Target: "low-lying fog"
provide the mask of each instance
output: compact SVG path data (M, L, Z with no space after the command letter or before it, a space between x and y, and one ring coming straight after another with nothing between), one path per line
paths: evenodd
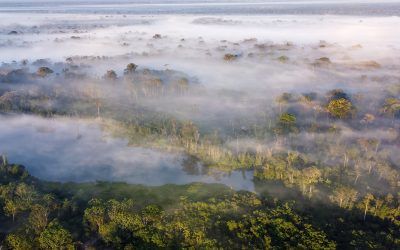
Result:
M191 162L181 155L136 147L128 147L126 141L109 137L100 128L96 121L76 120L65 118L45 119L27 115L13 116L0 116L0 154L6 154L10 162L17 162L26 166L32 175L46 180L67 182L72 181L76 182L111 181L150 185L177 184L185 184L194 182L217 183L222 183L238 190L243 189L253 191L252 174L249 170L245 173L237 171L230 174L215 173L214 175L208 175L206 169L197 162Z
M244 131L251 130L251 121L263 119L264 124L272 123L275 116L268 116L272 109L277 109L276 97L286 91L297 94L316 92L321 98L329 90L340 88L351 95L360 97L357 108L362 114L378 110L383 102L383 93L400 82L400 17L391 12L400 6L393 1L388 5L378 5L377 12L354 11L351 15L340 16L340 8L335 12L321 11L332 15L298 15L293 12L288 15L251 15L244 9L222 14L197 12L192 16L190 11L165 15L134 12L135 6L112 8L96 4L95 8L108 10L95 12L90 6L70 7L62 13L60 5L55 4L48 8L28 5L21 9L9 2L0 6L0 93L34 93L52 85L58 87L50 95L62 93L64 100L96 85L101 94L95 98L110 101L116 109L129 111L135 105L167 114L182 120L191 119L202 129L210 131L238 127ZM95 122L63 119L49 120L28 116L6 118L0 116L0 153L6 153L12 162L25 164L34 176L50 180L75 181L109 180L157 185L168 183L188 183L194 181L225 183L239 189L253 190L252 176L244 180L240 171L218 179L205 175L194 175L183 165L184 157L148 149L128 147L126 141L105 137ZM174 95L153 95L146 92L146 98L138 98L137 90L125 82L124 71L128 63L136 63L139 76L157 75L162 85L175 76L184 77L197 91ZM54 72L45 77L35 75L40 66L47 66ZM105 82L103 77L108 70L115 70L115 81ZM157 7L160 13L167 13L173 6L151 5L152 10ZM63 105L43 98L38 101L58 108ZM375 123L390 124L391 120L378 117ZM371 128L371 134L379 133L380 127ZM225 144L238 144L238 138ZM212 5L206 5L202 10L212 9ZM304 8L293 5L301 13ZM306 14L322 14L318 11ZM394 130L399 129L395 123Z
M274 43L278 44L291 43L293 48L281 48L280 54L293 53L296 58L312 60L316 56L332 53L337 59L346 60L369 59L387 59L393 50L398 51L399 37L397 30L400 17L396 16L373 17L365 16L315 16L294 15L244 16L212 16L164 15L140 16L136 15L54 14L44 14L2 13L0 17L0 42L1 61L5 62L46 58L58 61L74 55L113 56L131 53L140 61L147 55L151 57L157 56L159 64L151 65L160 67L166 64L171 67L185 63L171 59L209 59L218 56L221 51L237 53L244 53L256 44ZM321 40L328 42L330 46L322 51L315 48ZM161 34L160 39L153 39L154 34ZM356 45L361 45L364 49L357 49Z
M177 0L119 0L115 1L107 0L41 0L39 5L36 0L2 0L0 3L0 11L13 12L32 12L73 13L130 14L150 14L154 15L165 14L269 14L329 14L352 15L368 14L369 15L398 15L400 7L397 0L352 0L348 1L340 0L252 0ZM18 9L14 8L18 5Z
M260 100L272 99L284 91L301 93L313 91L324 93L333 88L341 88L354 92L367 90L373 92L398 82L400 78L400 35L397 31L400 20L399 16L370 17L366 16L327 16L283 15L255 16L149 15L139 16L135 15L65 14L30 14L14 13L0 15L0 60L4 63L1 71L25 67L34 73L42 63L34 63L39 59L48 59L47 65L57 73L62 76L66 58L72 58L74 67L80 67L79 71L92 77L101 78L107 70L113 69L120 78L127 64L131 62L139 65L138 69L175 70L182 72L192 81L197 82L206 87L208 98L189 97L176 99L162 98L152 105L164 112L176 111L176 109L190 107L190 112L178 111L173 114L193 119L193 107L201 113L199 120L203 118L207 120L221 118L221 111L227 113L235 111L242 113L265 107L265 102L260 106ZM221 91L240 96L231 102L218 98ZM320 67L314 65L321 58L329 58L329 63ZM234 61L223 60L226 54L235 55ZM28 60L25 66L21 64L21 60ZM81 86L88 82L79 82ZM120 91L116 87L112 91Z

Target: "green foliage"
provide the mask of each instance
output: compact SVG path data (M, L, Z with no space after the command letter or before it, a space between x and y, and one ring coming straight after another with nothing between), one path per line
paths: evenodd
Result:
M284 113L279 116L278 123L276 128L276 132L279 134L289 133L292 132L298 132L298 130L296 126L296 116L293 114L288 113Z
M250 195L237 195L231 199L217 200L213 199L207 202L192 202L182 201L181 205L171 214L165 214L158 207L148 206L139 211L130 200L120 202L112 200L105 203L91 202L96 204L85 211L85 216L89 222L100 226L95 230L106 243L118 248L130 243L148 248L189 248L193 247L206 248L230 247L237 248L249 247L259 249L282 246L293 247L300 245L306 246L312 242L315 250L318 245L330 249L334 248L335 244L327 239L323 232L316 230L310 225L304 224L299 216L287 205L275 209L263 208L260 200ZM104 212L102 221L99 225L91 219L91 212L97 211L101 207Z
M295 115L287 113L282 114L279 118L279 122L285 126L292 126L296 123L296 119Z
M186 153L189 159L184 164L185 170L195 172L192 168L200 162L206 166L209 173L239 169L254 170L255 183L260 186L275 183L281 189L261 192L257 195L235 191L221 185L209 185L198 183L187 185L167 185L160 187L149 187L119 183L47 183L31 177L23 166L8 163L5 158L0 159L0 233L5 236L5 246L15 249L44 248L50 249L59 243L69 249L75 241L96 248L182 249L218 249L222 248L247 249L349 249L398 249L400 244L399 171L386 148L396 147L398 142L397 134L393 127L395 119L399 112L397 99L387 95L368 108L362 106L361 97L354 94L351 99L343 90L336 89L328 92L325 98L312 92L308 94L284 93L276 99L278 106L252 119L239 118L217 127L197 121L182 121L171 116L147 110L134 102L126 108L110 103L103 103L100 92L95 89L88 99L80 98L24 95L7 91L0 97L0 110L33 113L47 116L69 114L93 118L95 106L101 106L101 126L109 133L129 140L129 144ZM187 77L175 78L167 88L158 76L152 75L151 71L145 71L146 81L131 87L137 98L150 98L158 96L170 89L176 94L182 95L192 90ZM136 70L136 65L128 65L125 71L124 83L130 83L141 73ZM367 123L370 128L389 131L390 135L384 140L364 132ZM64 105L55 109L44 107L43 102L62 100ZM356 136L346 136L346 131L351 128ZM328 115L343 121L328 120ZM279 193L291 193L290 198ZM355 115L355 105L360 116ZM120 81L115 74L113 80ZM393 118L389 122L385 115ZM290 199L292 205L285 204Z
M15 249L73 249L75 243L81 241L89 246L100 248L130 249L134 246L141 249L212 248L293 249L331 249L355 246L382 248L399 247L399 226L398 196L389 195L382 198L374 195L360 196L351 188L338 186L332 194L333 205L318 210L321 204L303 206L298 198L299 208L295 202L289 203L272 201L255 194L231 191L218 195L223 189L214 190L213 194L204 183L184 187L185 193L180 186L155 188L161 191L157 194L149 188L117 184L100 183L96 185L44 183L27 176L17 179L9 178L15 174L11 169L16 165L7 165L2 168L2 174L6 173L0 186L0 204L4 209L8 201L16 202L22 214L28 215L18 217L18 224L6 219L0 230L7 229L6 246ZM256 174L261 178L281 179L289 185L301 187L305 185L305 198L314 199L314 188L309 192L310 188L320 184L324 173L310 163L304 160L298 152L288 152L288 154L268 159L267 168ZM172 203L165 202L163 198L153 199L154 195L174 199ZM367 215L364 224L358 224L363 220L364 211ZM130 196L136 199L123 199ZM380 234L373 234L377 229ZM94 198L99 196L107 199ZM76 232L73 236L70 232Z
M58 221L54 220L55 221L50 222L46 229L41 233L38 240L39 242L40 248L45 249L74 249L73 240L71 234L64 228L60 225Z
M346 99L342 98L338 99L335 99L330 101L327 107L328 112L333 116L337 118L343 119L349 116L351 113L353 109L351 102Z
M12 249L19 250L26 250L33 249L32 242L31 242L25 237L21 235L17 234L9 234L6 238L6 240L5 241L7 246Z
M382 110L383 113L389 114L394 118L396 114L400 113L400 99L394 98L387 98L383 107Z

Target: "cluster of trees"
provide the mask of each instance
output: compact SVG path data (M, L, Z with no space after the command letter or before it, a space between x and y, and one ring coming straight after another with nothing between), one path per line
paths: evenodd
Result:
M50 67L50 62L44 61L39 63L35 62L31 66L40 65L48 65L39 67L35 73L31 73L24 63L23 68L12 70L4 75L0 74L0 83L5 85L0 91L0 109L9 112L15 112L15 111L45 115L64 114L68 114L95 115L100 116L101 110L109 108L111 102L117 102L111 98L109 94L110 89L117 87L121 90L122 89L120 97L126 100L117 103L121 105L130 104L144 98L151 98L169 95L176 95L180 96L185 95L189 91L191 83L186 75L180 72L171 70L164 70L160 71L147 69L136 70L139 66L133 63L129 63L124 70L123 76L119 76L115 70L107 70L102 78L92 77L82 72L81 68L84 68L88 66L75 64L73 60L69 58L62 71L56 74ZM13 86L8 84L27 84L27 90L13 90Z
M235 194L232 198L219 200L214 199L204 202L190 202L184 199L173 212L167 212L154 205L150 205L140 209L135 206L133 200L115 201L117 200L101 201L96 199L89 202L89 207L85 210L84 217L93 234L100 237L104 243L115 248L132 248L139 246L146 248L166 248L175 249L198 248L229 248L240 249L244 248L261 249L274 247L283 248L299 247L311 249L335 249L335 243L327 239L326 234L307 223L298 215L291 208L288 204L275 206L271 208L263 204L261 200L254 195L246 194Z
M124 84L127 89L131 94L131 97L137 101L140 98L158 97L169 94L176 95L183 95L188 92L190 85L188 78L180 72L170 70L160 71L151 70L147 69L137 70L138 66L133 63L129 63L124 70L124 75L120 78L114 70L108 70L103 77L106 81L110 81L116 84Z
M23 166L13 164L9 164L4 161L0 166L0 171L1 175L0 182L0 205L1 209L0 216L0 233L4 238L0 238L0 246L4 246L10 249L33 249L37 248L44 249L74 249L73 238L71 233L63 227L58 218L63 218L63 214L68 209L68 201L57 200L55 194L49 193L43 193L38 190L36 180L30 176Z
M146 249L219 248L286 249L290 248L313 249L360 248L397 249L400 245L399 201L391 194L382 199L369 194L359 203L355 202L356 191L348 188L339 188L331 198L334 204L318 203L300 199L295 201L274 199L253 193L231 191L222 196L210 194L198 200L185 196L175 197L180 201L167 205L161 202L149 203L146 195L138 200L133 200L111 184L102 192L97 189L82 196L83 189L77 184L46 183L30 176L23 166L8 163L4 157L0 167L0 246L6 249L74 249L87 248ZM120 198L107 198L111 187L116 193L112 196ZM201 187L187 189L192 193L200 192ZM169 192L168 196L173 196L175 192ZM397 205L397 211L392 209Z
M254 169L256 178L260 180L279 180L289 187L296 187L306 196L310 197L319 190L326 190L332 194L337 186L349 186L359 191L359 198L365 195L367 191L375 195L381 195L390 192L396 195L399 190L400 175L395 165L389 158L390 154L385 147L380 139L365 137L342 137L336 129L331 132L311 135L312 141L305 141L303 135L296 132L290 132L290 140L285 140L286 135L279 136L272 146L246 150L239 150L226 147L224 140L215 132L211 134L203 134L193 122L182 122L172 119L167 119L154 123L149 122L143 123L117 123L116 131L120 132L119 137L130 138L132 143L143 146L146 141L151 146L172 149L184 149L186 153L192 155L208 166L222 170L229 171L243 168ZM285 113L279 117L277 125L281 124L288 130L296 121L295 116ZM334 100L344 100L342 97ZM292 147L296 150L286 150Z
M360 121L353 121L358 117L363 117L361 121L370 122L377 119L386 119L388 113L391 120L387 123L369 125L380 128L393 126L392 119L396 119L398 104L395 98L387 98L383 100L382 108L375 114L369 113L356 115L355 107L349 95L342 90L331 90L322 98L313 92L299 96L287 93L282 94L279 98L275 125L260 124L256 126L258 131L256 137L258 145L247 149L239 148L239 139L254 138L256 133L252 130L234 129L233 132L225 131L222 137L217 130L212 131L199 128L196 124L190 121L181 121L167 115L136 107L129 108L129 111L117 110L110 106L103 106L103 120L104 128L121 137L129 139L130 143L136 145L161 148L169 150L182 150L198 159L207 166L226 171L244 168L255 170L255 177L260 180L279 180L287 185L297 187L305 196L311 196L321 188L333 193L335 186L330 184L350 186L364 194L367 188L374 196L389 191L394 194L398 192L400 179L399 172L385 147L395 144L398 137L394 131L392 141L366 136L347 137L341 135L341 125L334 122L337 118L351 127L360 126ZM8 93L1 97L3 111L9 111L11 103L26 112L26 103L38 101L37 97L15 95ZM63 111L51 111L57 114L64 114L78 100L70 99L71 105L65 105ZM136 71L136 65L127 65L126 75ZM331 124L318 126L318 121L325 123L325 118L329 118ZM97 102L97 116L100 116L100 101ZM310 122L308 107L311 107L313 117ZM305 140L304 133L309 133L311 140ZM237 145L233 148L227 146L230 141ZM265 140L274 142L263 146Z
M361 177L366 176L365 172L368 168L368 175L376 173L380 178L390 182L390 186L398 186L399 176L398 172L388 158L385 148L388 144L395 144L400 137L394 133L392 141L381 141L372 137L350 138L340 141L341 127L335 120L341 120L353 129L357 129L361 124L368 123L370 128L393 128L393 122L385 123L386 118L396 119L399 111L399 100L393 97L383 98L381 106L374 112L356 112L356 106L353 100L357 100L356 96L351 97L341 89L330 90L323 98L314 93L309 93L298 96L288 93L283 93L277 100L277 107L274 126L262 119L260 124L250 125L255 128L243 130L239 127L224 131L222 136L212 128L202 129L190 121L180 121L172 117L149 110L137 105L119 107L119 103L107 103L102 97L102 93L94 88L88 88L88 95L79 95L67 98L61 95L53 94L49 96L44 95L22 94L14 92L6 92L0 98L0 109L7 112L12 111L29 112L48 116L54 114L65 115L94 116L115 119L113 130L118 130L116 134L129 139L131 143L166 148L182 149L187 153L198 158L207 165L221 169L230 170L241 168L260 168L260 172L270 168L268 161L275 154L285 153L289 151L294 151L314 160L316 169L337 167L342 172L340 178L353 178L356 185ZM274 141L274 145L255 149L253 148L243 150L227 147L230 142L249 138L258 140L261 145L266 141ZM128 64L125 70L125 76L153 74L143 72L138 74L136 64ZM55 103L53 99L62 99L62 105L57 105L57 108L45 105L47 103ZM303 133L310 133L316 140L304 142ZM294 168L295 175L303 170ZM339 140L329 140L330 136ZM295 178L290 178L289 183L293 182ZM297 185L304 189L305 185ZM323 164L317 163L321 160Z
M108 71L101 80L73 91L74 95L58 90L59 86L45 87L36 92L2 91L0 98L0 111L30 113L48 116L59 115L101 117L101 123L106 131L129 140L130 144L135 145L182 151L211 168L228 172L239 169L252 169L257 182L277 181L299 192L299 204L302 200L326 204L336 213L337 221L311 209L310 220L305 217L303 208L293 212L292 208L282 204L272 204L260 197L244 194L217 200L190 201L184 200L171 210L166 210L157 204L138 205L133 200L87 199L78 204L71 195L58 196L56 191L42 192L36 182L21 166L8 164L4 158L1 165L0 190L1 220L5 222L0 227L7 236L4 240L6 246L19 249L35 248L52 249L57 245L69 248L89 242L94 245L133 248L139 245L145 248L215 248L224 247L243 248L249 246L256 248L274 247L287 248L298 246L317 248L317 244L326 248L349 246L361 248L397 248L399 243L398 231L400 214L400 174L398 163L393 160L393 148L398 148L400 141L397 122L400 117L400 90L384 90L372 103L367 97L357 94L351 95L340 89L334 89L323 95L315 93L298 94L284 93L277 98L275 105L267 112L261 112L255 120L227 121L218 128L228 128L221 131L211 126L200 126L192 121L184 121L149 109L138 102L141 98L156 97L169 93L185 95L191 87L187 78L172 71L137 70L138 65L128 64L121 78L112 70ZM127 87L131 100L127 102L118 102L108 97L104 85L110 87ZM42 79L52 74L52 70L43 66L37 73ZM371 230L377 226L384 237L373 236ZM372 132L388 130L389 136L383 137ZM241 140L251 140L251 145L241 146ZM344 225L344 217L356 226ZM319 217L324 217L326 224L317 223ZM352 238L341 237L346 233ZM362 237L369 239L362 243ZM86 236L81 237L75 231Z

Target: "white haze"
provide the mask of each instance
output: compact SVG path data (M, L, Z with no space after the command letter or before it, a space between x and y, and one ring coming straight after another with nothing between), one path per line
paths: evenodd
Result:
M156 16L73 14L38 14L4 13L0 15L1 47L1 60L5 62L13 60L48 58L57 61L73 55L113 56L129 53L135 53L152 52L147 44L152 43L156 49L160 49L164 62L171 63L168 56L183 58L199 57L198 50L206 51L220 45L220 40L227 40L233 42L238 42L251 38L257 38L259 43L268 42L280 43L287 42L292 42L301 47L317 43L322 40L345 47L360 44L364 47L364 54L359 51L347 52L348 56L357 59L384 60L389 59L393 51L399 51L400 36L397 31L400 20L399 16L389 17L318 16L273 16L176 16L168 15ZM150 40L154 34L160 34L167 37L163 42ZM176 48L179 44L191 48L180 52ZM14 29L22 34L11 36L7 34ZM198 43L198 37L202 37L205 43L201 47ZM72 40L70 36L78 36L82 39ZM240 52L241 47L231 49ZM181 37L189 41L181 42ZM129 46L121 46L125 42Z
M71 120L67 118L47 119L24 115L22 116L0 116L0 154L6 154L10 162L17 162L26 166L30 173L37 177L53 181L72 181L79 182L112 181L151 185L161 185L170 183L179 184L185 184L194 182L217 183L222 183L237 189L254 190L251 175L245 180L241 172L235 172L228 174L207 175L201 172L202 167L199 163L192 167L200 169L199 173L184 172L182 164L184 157L178 154L168 153L135 147L128 147L126 141L112 138L102 132L97 122L85 120Z
M146 68L161 70L169 69L181 71L203 88L202 94L173 97L163 97L142 101L141 105L185 119L191 119L204 126L216 128L221 124L225 126L239 117L250 122L256 115L271 110L276 96L284 91L302 93L314 91L320 94L335 88L343 88L346 92L366 94L367 98L359 110L369 112L379 100L381 91L400 82L400 17L388 15L375 16L369 15L250 15L246 13L227 15L193 14L117 14L124 8L120 7L112 13L94 14L87 5L82 14L73 9L60 13L56 10L41 14L36 9L46 9L42 6L31 6L26 13L14 6L4 7L0 6L0 60L4 69L21 67L21 60L48 59L52 68L61 76L62 68L55 65L73 56L77 64L89 66L82 70L94 79L100 79L108 69L114 69L120 77L126 65L131 62L139 65L139 70ZM37 176L52 180L80 181L107 180L152 184L177 183L187 183L193 181L216 181L206 176L189 176L182 172L178 157L146 149L125 147L127 142L113 139L102 139L102 134L95 124L64 120L50 121L29 117L6 119L1 116L0 131L0 153L6 152L14 162L26 164ZM120 98L125 91L122 86L107 86L107 92L110 99L131 104L124 98ZM226 180L251 190L250 180L239 182L235 172ZM333 63L323 67L313 66L314 60L327 56ZM222 59L228 53L238 55L238 59L228 63ZM372 60L381 66L376 68L356 66ZM348 128L342 136L354 137L365 132L355 132ZM39 132L44 124L57 132ZM388 135L381 131L367 131L382 138ZM253 142L244 138L242 146L249 148ZM78 122L83 138L76 139ZM103 59L88 59L81 56L108 57ZM289 60L283 63L277 59L285 55ZM37 71L37 66L29 64L31 73ZM228 142L227 146L234 148L236 141ZM160 34L162 39L153 39L154 34ZM71 83L85 86L88 82ZM18 34L10 34L13 30Z

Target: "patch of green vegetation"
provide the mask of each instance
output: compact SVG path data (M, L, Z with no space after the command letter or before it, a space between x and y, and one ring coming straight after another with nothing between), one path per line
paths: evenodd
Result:
M71 249L84 247L128 249L134 247L141 249L212 248L246 248L261 249L270 248L283 249L300 247L306 249L333 249L354 246L366 248L398 248L400 244L399 240L400 224L397 219L399 215L397 197L389 196L383 201L369 194L357 204L352 197L353 191L345 189L336 191L335 201L339 205L317 202L305 197L292 201L286 196L281 200L247 192L236 192L222 185L195 183L187 185L166 185L158 187L101 182L84 184L44 182L29 175L22 166L9 164L4 157L0 167L0 244L7 249ZM306 171L315 177L314 168Z
M96 118L106 133L128 140L130 145L184 153L194 161L199 161L213 171L254 170L254 181L259 194L234 191L224 185L195 183L186 185L165 185L158 187L103 182L87 183L58 183L41 181L31 176L21 166L9 164L4 157L1 164L0 193L2 243L9 248L21 249L38 248L48 249L55 245L80 247L84 245L101 248L140 248L144 249L171 248L255 248L289 249L293 248L328 249L395 249L400 248L400 174L391 149L397 147L400 139L396 123L399 117L399 101L394 88L384 92L376 99L355 93L350 94L341 89L332 89L323 95L313 92L302 94L284 92L267 109L255 112L249 120L245 113L234 120L224 121L220 127L177 118L144 106L140 101L159 97L170 91L180 97L190 91L189 79L181 78L169 86L164 85L159 75L149 70L138 73L135 65L128 65L123 79L110 72L106 78L114 84L131 83L138 79L139 84L129 86L132 96L128 106L107 99L96 86L74 96L58 94L55 88L47 94L7 92L0 97L0 110L4 112L30 113L50 117L55 115L64 116ZM321 58L317 63L330 64L328 58ZM230 55L226 60L235 60L236 56ZM384 137L378 134L382 131L387 131ZM235 93L237 99L242 94Z

